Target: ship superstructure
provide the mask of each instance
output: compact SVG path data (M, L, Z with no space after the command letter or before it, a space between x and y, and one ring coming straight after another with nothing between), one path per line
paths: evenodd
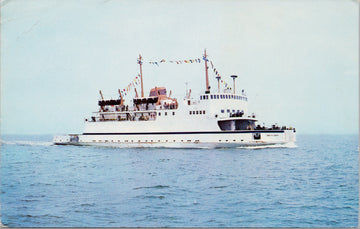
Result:
M191 95L191 90L187 91L185 98L179 101L171 96L165 87L153 87L147 96L144 95L142 69L142 57L139 55L141 95L139 96L135 88L135 97L130 104L125 104L121 90L119 90L119 99L113 100L105 100L100 90L101 98L98 102L99 110L89 118L85 119L85 126L83 134L54 136L54 144L93 145L131 147L188 147L192 148L205 147L229 147L263 145L285 144L296 140L294 128L274 125L267 127L258 125L255 114L248 112L248 99L244 91L237 93L235 89L236 74L231 76L234 81L232 91L228 88L221 92L219 83L220 77L217 77L218 83L218 89L215 93L210 91L208 75L208 61L205 49L203 57L205 64L205 91L194 99Z

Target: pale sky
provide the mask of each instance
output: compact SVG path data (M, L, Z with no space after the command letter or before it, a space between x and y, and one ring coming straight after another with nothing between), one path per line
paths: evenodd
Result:
M175 1L146 0L4 0L1 9L1 134L37 134L82 133L84 118L90 117L92 112L98 110L97 103L100 88L106 98L118 98L117 90L126 87L140 71L136 59L140 53L146 61L200 59L205 48L218 71L226 81L232 84L231 74L239 75L236 85L237 90L245 89L249 98L249 109L255 113L261 122L270 125L274 123L295 127L298 133L323 134L358 134L358 119L359 7L357 1L347 0L182 0ZM177 65L168 63L158 66L144 63L143 69L145 96L153 86L166 86L179 101L185 96L185 81L192 90L194 97L203 92L205 87L205 76L203 63ZM215 75L209 70L210 82L214 92L217 87Z

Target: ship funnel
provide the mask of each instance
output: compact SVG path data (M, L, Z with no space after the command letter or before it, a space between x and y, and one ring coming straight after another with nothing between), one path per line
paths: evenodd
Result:
M235 75L231 75L231 76L233 79L233 94L235 94L235 79L239 76Z

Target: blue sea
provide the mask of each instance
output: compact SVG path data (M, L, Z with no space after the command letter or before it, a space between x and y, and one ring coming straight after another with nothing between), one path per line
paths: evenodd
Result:
M358 226L359 204L359 168L358 135L304 135L298 134L296 143L297 147L287 148L276 147L270 148L263 147L223 149L179 149L149 148L133 149L69 146L56 146L51 144L52 136L46 135L27 136L11 135L1 137L1 220L3 225L11 227L198 227L352 227Z

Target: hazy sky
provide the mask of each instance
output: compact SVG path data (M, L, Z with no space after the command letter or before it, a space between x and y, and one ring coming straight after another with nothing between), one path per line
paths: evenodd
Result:
M182 60L200 58L205 48L217 69L227 82L232 83L230 75L238 74L236 89L245 89L249 98L249 108L267 125L274 123L296 127L298 133L358 133L358 75L359 9L357 1L347 0L181 0L176 1L146 0L2 0L1 15L1 134L83 133L83 120L97 110L97 101L100 88L107 98L118 98L117 90L125 87L140 72L136 60L140 52L145 60ZM143 69L145 95L152 86L166 86L179 100L185 96L185 81L195 97L205 89L205 76L203 63L177 65L168 63L160 66L144 64ZM213 89L217 88L215 76L210 70L210 82Z

